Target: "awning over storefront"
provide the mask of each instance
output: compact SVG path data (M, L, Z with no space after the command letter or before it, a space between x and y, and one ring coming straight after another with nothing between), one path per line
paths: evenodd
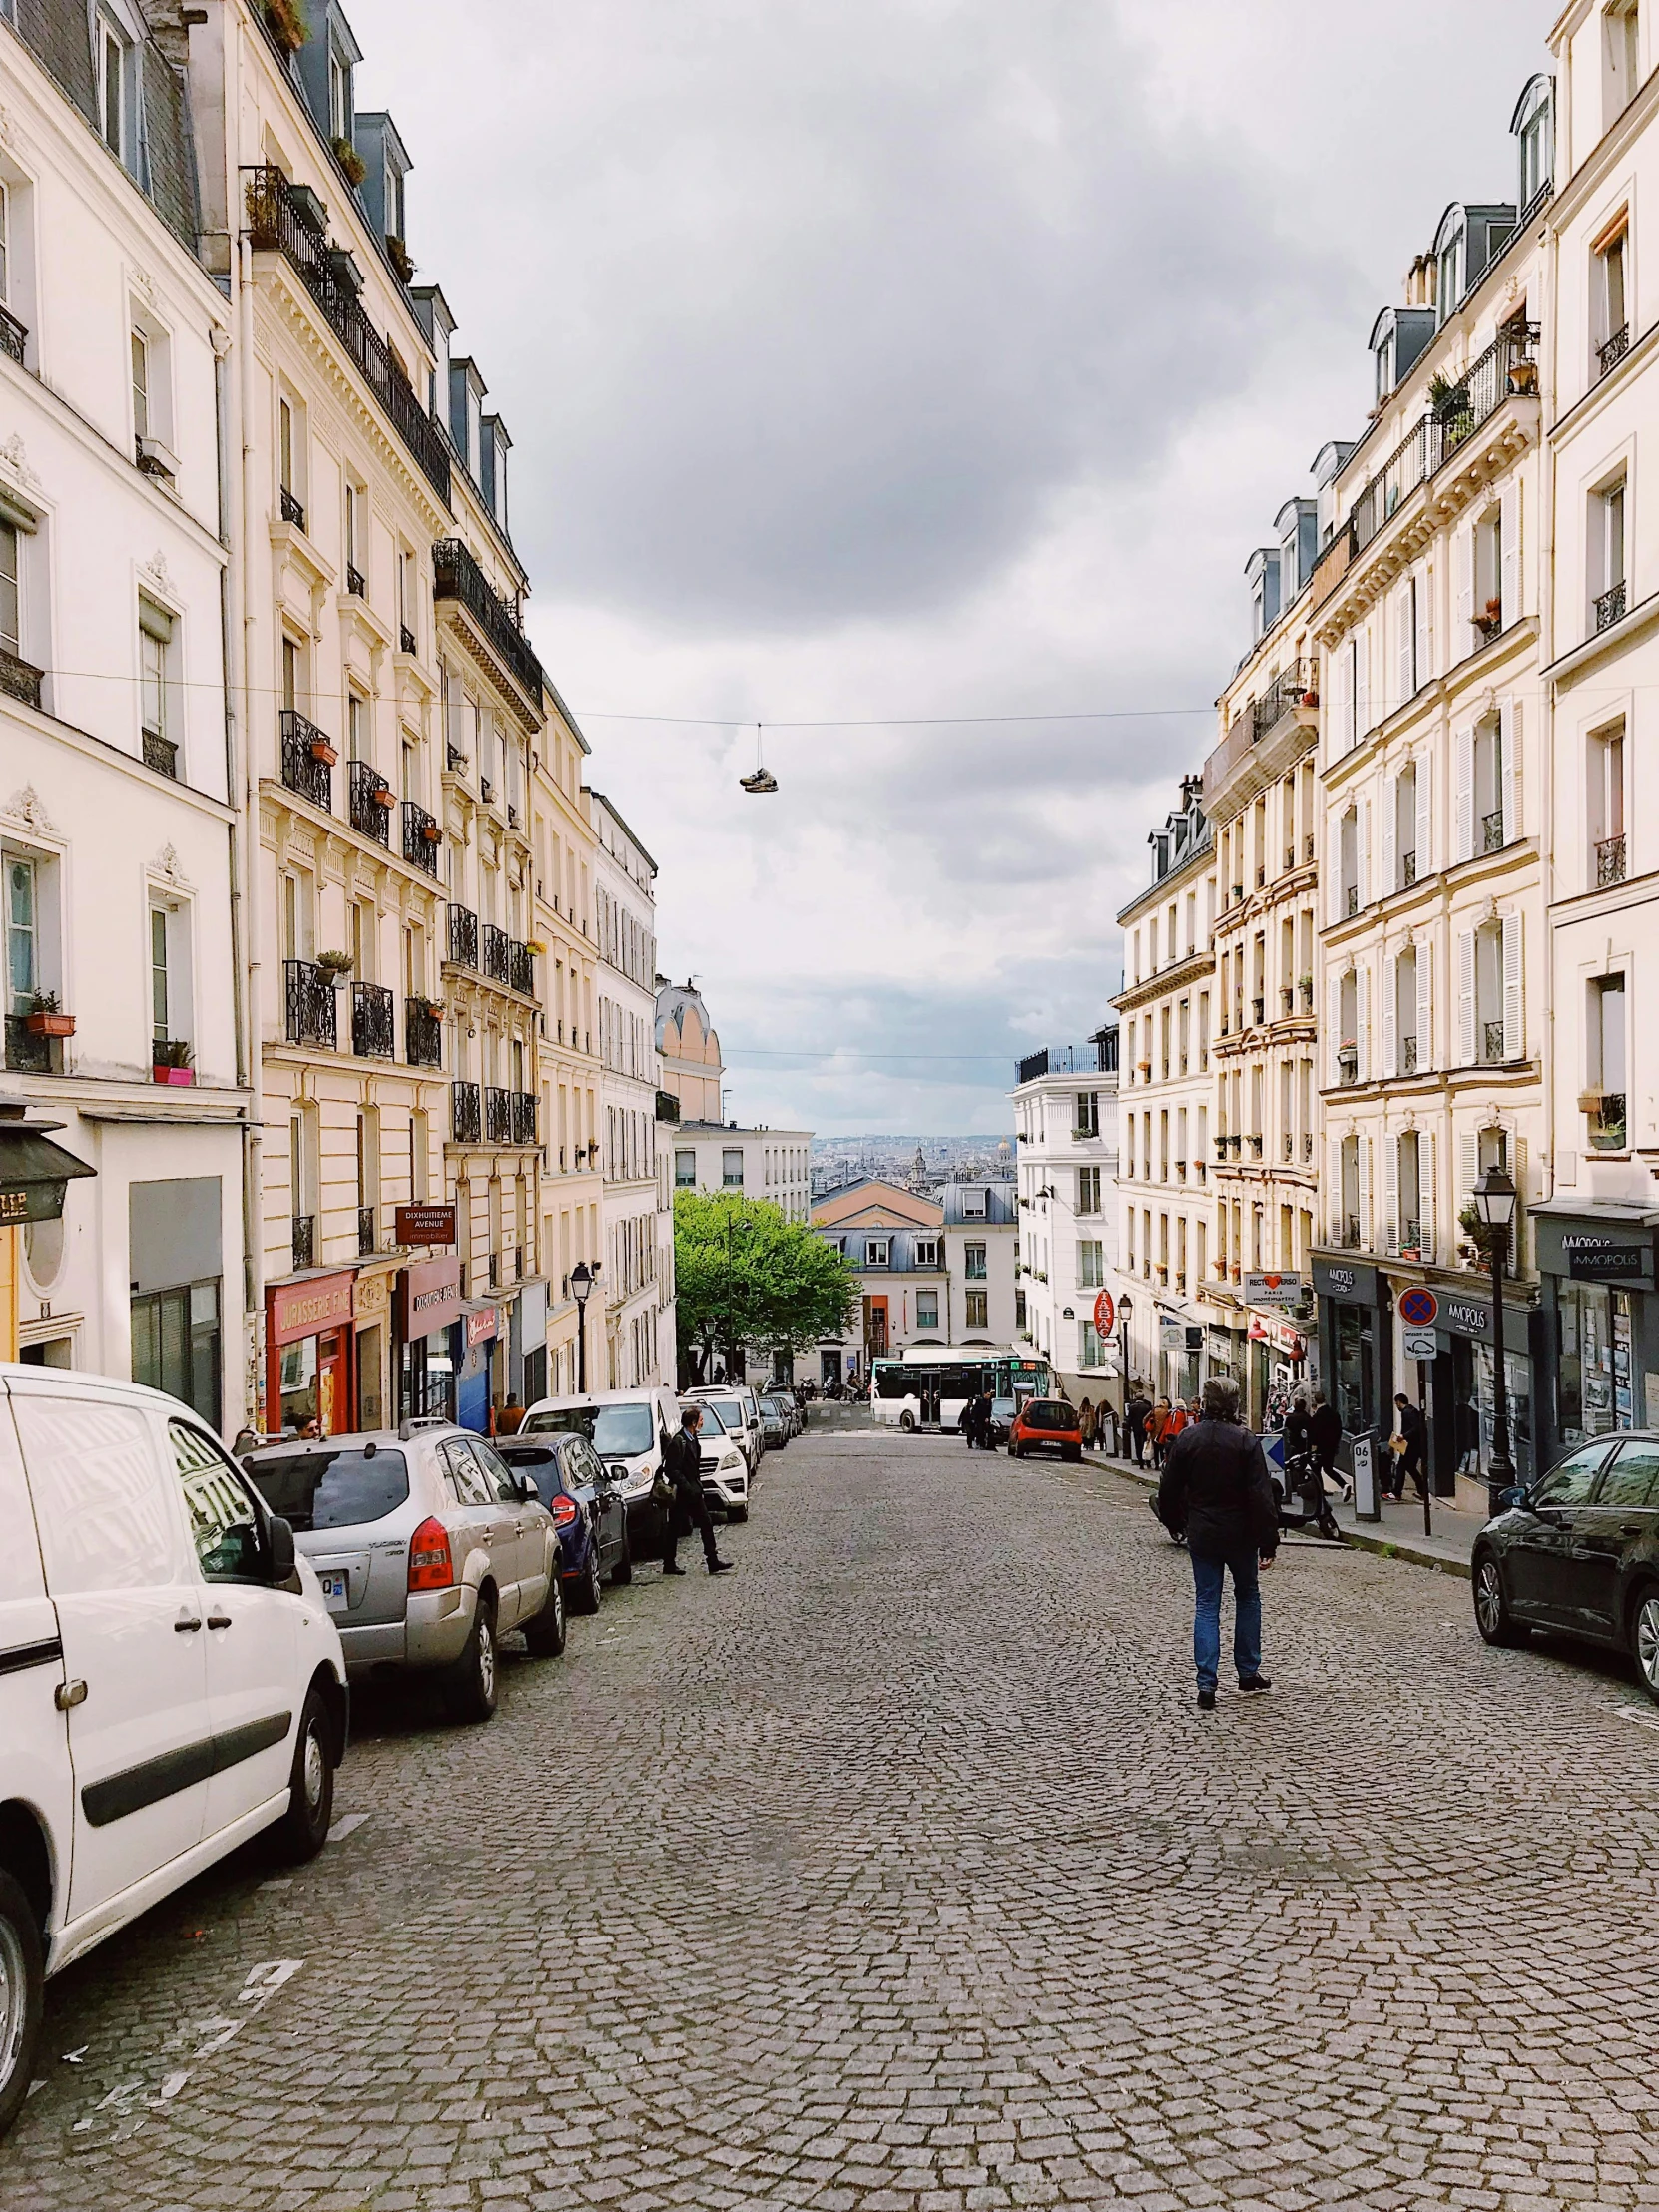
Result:
M1572 1201L1557 1198L1530 1209L1535 1231L1539 1271L1574 1281L1653 1289L1656 1279L1656 1234L1659 1230L1659 1212L1636 1203L1608 1200Z

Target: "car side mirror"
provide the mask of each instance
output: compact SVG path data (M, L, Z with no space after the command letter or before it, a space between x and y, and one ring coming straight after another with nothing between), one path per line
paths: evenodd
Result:
M1497 1507L1500 1512L1523 1508L1529 1504L1526 1490L1521 1485L1512 1485L1499 1493L1497 1500Z
M268 1524L272 1582L279 1586L289 1581L295 1573L295 1545L292 1527L285 1518L273 1515Z

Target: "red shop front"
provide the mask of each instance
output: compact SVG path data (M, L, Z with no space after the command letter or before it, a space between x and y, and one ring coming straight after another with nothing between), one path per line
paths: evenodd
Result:
M354 1400L354 1271L271 1285L267 1294L267 1432L297 1431L313 1418L324 1436L350 1430Z

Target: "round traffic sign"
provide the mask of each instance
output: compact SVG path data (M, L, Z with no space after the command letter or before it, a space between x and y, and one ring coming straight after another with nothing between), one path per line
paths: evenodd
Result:
M1434 1292L1425 1286L1411 1286L1401 1293L1397 1301L1397 1313L1402 1323L1411 1328L1424 1329L1432 1327L1438 1316L1438 1301Z
M1094 1308L1094 1325L1099 1335L1104 1339L1110 1336L1115 1320L1115 1307L1110 1293L1103 1289L1098 1293Z

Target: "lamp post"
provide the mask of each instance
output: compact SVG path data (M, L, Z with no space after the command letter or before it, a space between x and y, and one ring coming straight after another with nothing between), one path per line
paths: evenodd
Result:
M1516 1211L1517 1189L1503 1168L1494 1165L1483 1172L1473 1191L1474 1206L1487 1233L1493 1292L1492 1333L1493 1382L1493 1436L1488 1468L1489 1506L1494 1515L1499 1509L1499 1494L1514 1485L1515 1469L1511 1452L1504 1370L1503 1315L1503 1257Z
M571 1272L570 1289L578 1307L578 1394L587 1394L586 1371L587 1367L585 1311L595 1278L594 1271L590 1270L586 1262L579 1260Z
M1126 1458L1133 1457L1129 1433L1128 1408L1130 1393L1130 1325L1133 1308L1132 1298L1126 1292L1119 1302L1119 1307L1123 1404L1122 1408L1123 1426L1120 1454Z

